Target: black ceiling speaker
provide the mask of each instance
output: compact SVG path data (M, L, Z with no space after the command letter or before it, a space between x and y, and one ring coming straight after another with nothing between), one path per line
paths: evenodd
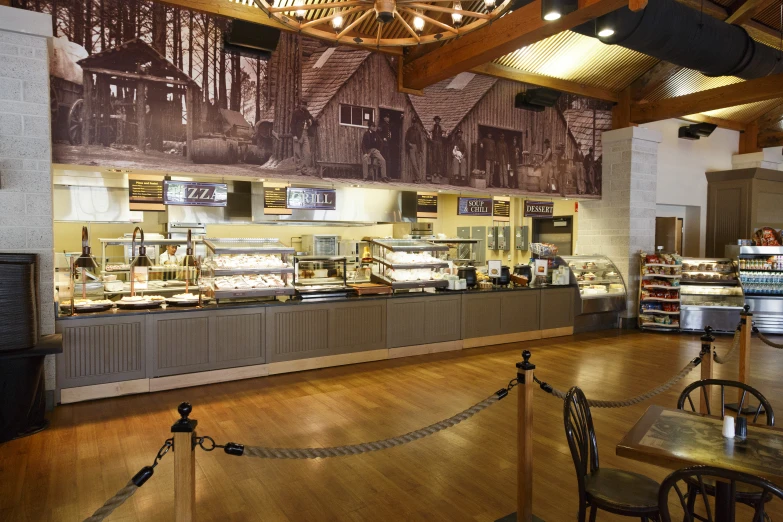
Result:
M248 22L240 20L233 20L229 30L224 33L223 49L227 52L237 54L249 58L267 60L271 58L271 54L277 47L280 36L280 30L272 27Z
M678 138L682 139L695 140L700 140L700 135L695 132L691 130L690 126L681 126L678 131Z
M709 123L705 123L697 123L686 126L680 127L678 131L678 137L682 139L697 140L701 137L709 137L717 127L717 125Z
M543 88L530 89L524 92L517 94L515 98L515 108L539 112L543 111L546 107L553 107L561 95L560 91L541 87Z

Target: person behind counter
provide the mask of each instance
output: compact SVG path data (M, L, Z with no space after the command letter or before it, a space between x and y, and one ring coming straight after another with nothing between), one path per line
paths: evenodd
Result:
M162 253L159 257L159 264L163 266L178 265L182 262L182 256L178 256L176 253L178 249L178 245L166 245L166 251Z

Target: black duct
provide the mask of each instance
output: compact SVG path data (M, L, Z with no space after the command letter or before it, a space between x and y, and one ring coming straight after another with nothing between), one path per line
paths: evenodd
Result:
M578 33L597 38L605 44L619 45L674 64L699 71L708 76L736 76L747 80L775 74L783 73L783 63L780 51L755 41L740 26L728 24L673 0L656 0L648 3L644 10L634 12L625 7L604 16L615 32L609 37L596 37L595 22L591 21L574 29Z

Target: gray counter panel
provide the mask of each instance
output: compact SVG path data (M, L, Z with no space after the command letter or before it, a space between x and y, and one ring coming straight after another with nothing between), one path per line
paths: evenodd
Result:
M463 336L465 339L491 336L501 334L501 308L502 294L498 293L490 294L463 295L462 303L463 331Z
M402 300L389 300L387 304L387 347L392 348L450 341L461 339L461 295L456 295L413 298Z
M539 329L540 317L540 301L544 292L534 291L501 294L501 334L534 331Z
M549 288L541 292L540 321L540 329L545 330L573 326L574 322L573 306L574 292L570 286L563 288Z

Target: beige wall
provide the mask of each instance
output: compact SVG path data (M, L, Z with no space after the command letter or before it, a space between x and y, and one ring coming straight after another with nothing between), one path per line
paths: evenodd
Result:
M142 223L118 223L54 222L54 249L56 253L81 251L81 230L83 226L87 226L93 256L100 257L101 253L101 245L99 239L104 238L118 238L133 231L136 226L140 226L146 233L165 233L165 225L158 223L158 214L153 212L144 212L144 219ZM111 256L119 256L123 255L122 247L108 247L107 254Z

